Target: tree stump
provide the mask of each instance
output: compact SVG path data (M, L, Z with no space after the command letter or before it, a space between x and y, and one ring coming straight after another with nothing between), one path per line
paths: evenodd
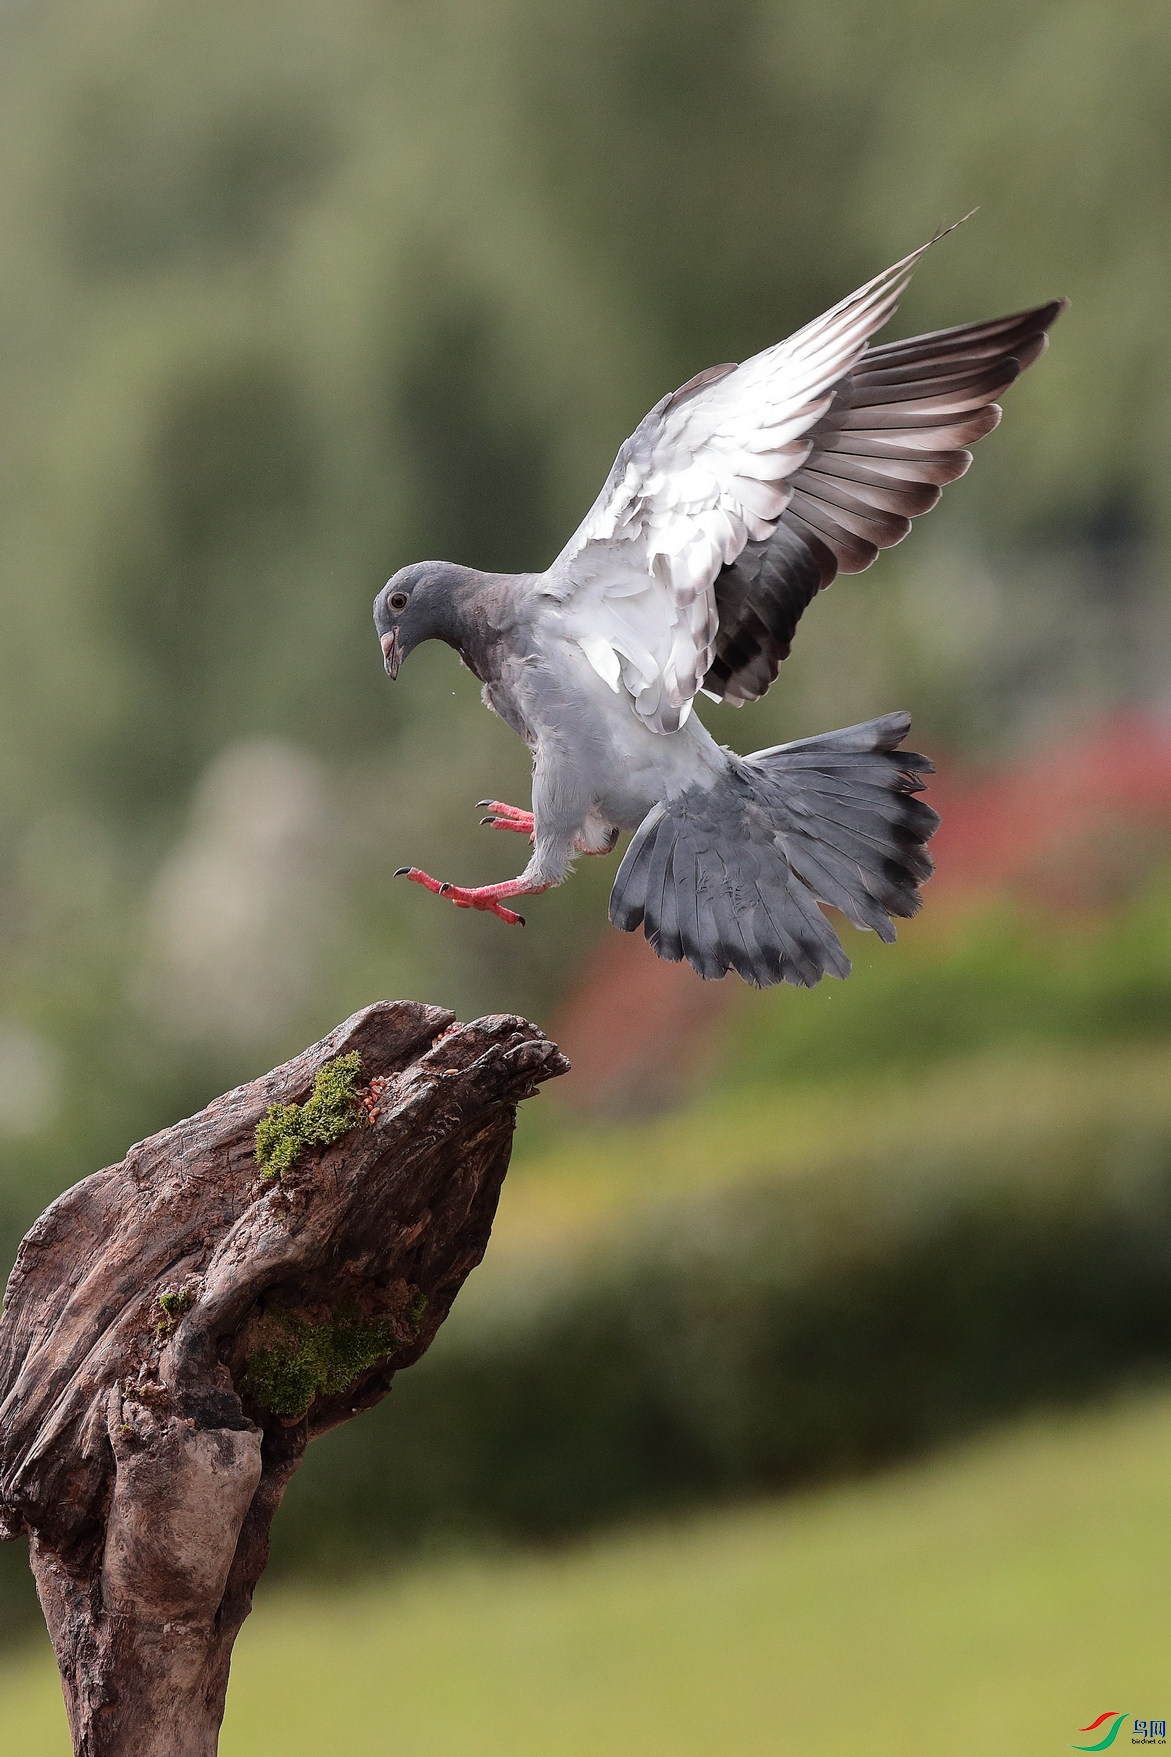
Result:
M9 1282L0 1330L0 1537L29 1533L31 1565L59 1665L75 1751L85 1757L215 1757L233 1647L266 1560L271 1519L309 1440L373 1405L427 1348L487 1243L511 1149L516 1103L569 1065L542 1032L518 1017L497 1016L460 1026L446 1010L387 1001L361 1011L299 1057L133 1148L121 1164L90 1176L57 1199L26 1236Z

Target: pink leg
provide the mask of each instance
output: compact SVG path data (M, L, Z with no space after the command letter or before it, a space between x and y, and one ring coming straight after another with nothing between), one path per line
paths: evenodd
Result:
M405 876L435 894L444 896L458 907L476 909L491 913L511 925L525 925L525 917L503 906L501 899L539 893L550 887L546 885L527 885L520 878L492 885L473 888L460 887L439 881L414 867L397 869L395 876Z
M489 810L490 815L480 820L483 825L514 831L532 836L534 829L534 818L532 813L494 800L483 800L477 803L480 808Z

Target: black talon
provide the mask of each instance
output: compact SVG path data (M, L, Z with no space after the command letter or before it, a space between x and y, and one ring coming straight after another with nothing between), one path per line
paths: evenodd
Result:
M526 919L522 916L518 916L518 924L524 927L526 924Z
M482 809L491 805L492 801L488 799L484 799L476 802L476 807Z
M411 868L408 866L403 866L395 870L394 876L402 876L409 875Z
M440 885L439 895L445 894L452 889L450 882L445 882Z
M494 817L486 816L480 819L480 824L483 826L491 826L497 821Z

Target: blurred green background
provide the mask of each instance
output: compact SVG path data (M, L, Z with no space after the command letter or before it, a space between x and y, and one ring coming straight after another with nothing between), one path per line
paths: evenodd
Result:
M13 0L0 27L0 1255L58 1190L384 995L530 1015L565 1034L579 1067L524 1119L494 1245L433 1352L379 1411L315 1447L279 1518L270 1579L238 1652L224 1751L482 1754L1059 1750L1110 1701L1165 1715L1171 1270L1171 522L1171 18L1154 1L580 0L328 0ZM404 861L471 883L511 875L519 845L478 829L477 797L526 798L527 757L447 649L423 649L390 688L369 621L372 595L398 565L429 554L501 569L545 566L589 505L620 441L665 389L777 339L974 205L981 211L924 260L891 333L904 335L1069 296L1050 354L1006 398L1006 422L908 543L812 606L773 695L745 713L702 708L716 734L746 751L906 705L965 833L896 949L851 935L854 977L811 994L682 989L651 1029L647 961L603 926L612 862L589 862L514 934L390 881ZM20 1752L67 1748L48 1652L15 1544L0 1553L0 1687ZM607 1019L643 1019L638 1080L592 1077ZM1028 861L1014 860L1014 828L1045 817L1059 780L1082 804Z

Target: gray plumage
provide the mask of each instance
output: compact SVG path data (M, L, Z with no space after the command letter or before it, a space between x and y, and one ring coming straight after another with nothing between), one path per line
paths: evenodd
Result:
M998 423L996 397L1043 349L1061 300L1014 316L871 349L868 338L889 317L921 251L915 252L791 338L740 366L713 367L661 401L621 449L597 503L546 573L506 577L429 561L399 571L374 603L388 673L423 639L446 640L484 683L484 701L527 742L534 758L532 815L502 805L488 822L532 832L533 856L517 881L470 890L440 884L413 867L408 875L459 904L519 920L504 901L562 882L576 854L608 853L622 829L635 830L612 890L610 920L627 931L641 926L660 957L686 960L707 979L735 969L747 982L813 984L826 972L844 977L850 965L821 904L891 941L894 918L914 914L933 864L925 847L939 820L918 795L932 764L901 746L911 723L902 713L741 758L716 744L691 710L699 690L737 705L759 698L775 678L802 611L838 571L861 571L971 463L967 446Z
M632 839L615 881L609 915L616 926L629 931L643 923L647 939L660 956L675 961L685 958L706 978L720 978L730 969L758 986L783 980L811 987L827 972L843 978L851 966L818 902L828 903L888 943L896 938L890 916L909 917L920 908L919 886L933 871L925 845L939 823L938 815L916 796L933 767L925 756L897 749L909 730L910 716L898 712L867 723L729 761L718 789L693 788L651 810Z

